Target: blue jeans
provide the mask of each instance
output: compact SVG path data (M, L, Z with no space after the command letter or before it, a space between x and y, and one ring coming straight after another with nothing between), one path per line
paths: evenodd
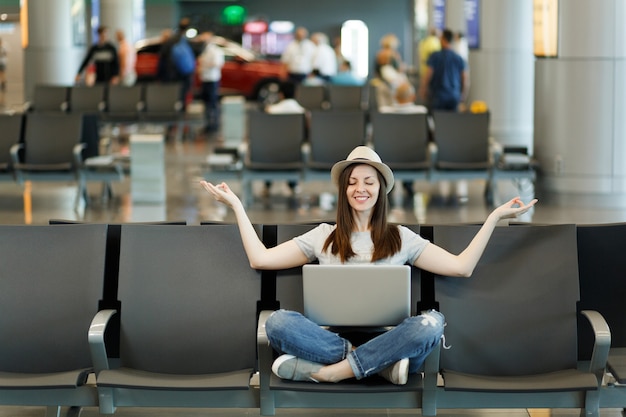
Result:
M347 358L357 380L373 375L404 358L409 358L409 373L419 372L424 360L441 339L443 334L445 319L441 313L431 310L418 316L410 317L390 330L386 331L354 349L351 342L334 332L322 328L298 312L283 310L277 310L266 321L266 330L271 346L279 352L293 355L299 358L326 365L337 363Z

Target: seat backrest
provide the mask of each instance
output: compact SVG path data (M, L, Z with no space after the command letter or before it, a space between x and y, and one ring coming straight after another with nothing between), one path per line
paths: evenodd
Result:
M434 127L434 139L437 146L437 164L443 168L487 167L489 163L489 133L490 113L465 113L441 111L434 111L433 115Z
M276 298L280 303L280 308L304 312L303 301L302 267L277 271L276 276ZM276 245L292 239L309 231L316 227L318 223L309 223L307 224L280 224L276 226ZM411 299L412 313L415 313L415 307L421 298L420 270L412 265ZM408 227L419 234L419 225L412 225Z
M365 140L365 115L363 111L313 111L311 115L309 140L311 149L310 158L310 166L319 169L330 169L334 163L345 158L356 146L363 145Z
M25 153L24 160L25 164L70 164L70 166L74 164L73 150L75 145L81 142L82 128L82 115L78 114L30 113L26 115L24 138Z
M248 150L245 163L249 166L268 164L295 164L299 166L303 163L302 150L302 144L304 140L305 124L304 114L272 114L252 109L248 114Z
M68 102L69 87L61 85L47 85L39 84L34 87L33 106L34 111L39 112L67 112Z
M3 341L0 345L0 371L9 372L41 373L66 371L91 367L88 339L88 330L91 322L98 309L98 302L102 295L106 245L106 225L38 226L1 225L0 230L0 252L3 258L0 264L0 303L2 310L0 317L0 331Z
M428 126L426 114L406 114L373 112L372 117L372 139L374 148L384 162L394 169L411 169L419 166L426 167L428 162Z
M330 84L328 87L328 93L331 110L362 110L364 102L363 98L364 96L364 87L360 86L347 86Z
M93 86L74 86L70 88L69 95L70 111L74 112L97 113L105 110L106 104L106 85L101 84L97 84Z
M323 109L327 101L326 92L326 86L308 86L299 84L296 88L295 97L296 101L303 107L308 110L319 110Z
M21 139L23 120L23 116L20 114L8 115L10 114L0 114L0 132L3 132L0 136L0 171L5 171L10 169L12 161L11 162L10 150L13 145L21 142L22 138Z
M160 83L148 83L145 87L145 113L180 113L183 107L180 97L181 93L181 86L177 83L168 83L164 84Z
M576 304L579 298L576 237L575 225L550 225L552 226L497 227L471 278L447 277L435 277L436 296L441 312L446 316L445 341L451 348L441 350L441 368L473 374L497 376L529 375L576 368L577 360ZM479 226L459 225L453 226L435 225L434 230L434 243L454 253L460 253L477 233Z
M626 307L624 303L626 296L626 280L624 280L624 272L626 268L626 261L623 255L623 249L626 245L626 223L614 223L610 224L586 224L577 226L578 263L581 292L579 310L594 310L600 312L607 322L611 330L611 347L626 347ZM593 343L593 334L582 325L579 350L580 358L590 360Z
M138 113L143 105L143 86L140 84L132 86L124 86L116 85L108 87L107 102L107 111L110 113Z
M260 294L260 280L258 272L250 268L236 225L179 226L173 225L122 225L121 235L118 297L121 303L120 360L122 366L153 372L180 374L201 374L255 368L256 354L256 304Z

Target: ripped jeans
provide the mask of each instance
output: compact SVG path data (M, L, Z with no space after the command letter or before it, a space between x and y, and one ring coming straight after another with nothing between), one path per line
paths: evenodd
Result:
M426 357L442 338L446 319L442 314L434 310L427 311L418 316L410 317L395 327L371 339L353 350L351 342L334 332L319 326L298 312L286 310L277 310L266 321L266 332L271 345L277 351L310 361L326 365L336 363L347 358L356 378L361 379L375 374L404 358L409 358L409 373L418 373Z

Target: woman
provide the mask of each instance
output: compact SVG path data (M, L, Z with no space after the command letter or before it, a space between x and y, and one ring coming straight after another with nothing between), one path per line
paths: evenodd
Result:
M339 186L336 226L322 224L307 233L272 248L266 248L259 239L240 201L225 183L214 185L203 181L202 185L218 200L228 205L234 210L245 249L252 269L284 269L303 265L317 259L322 264L335 263L366 263L411 264L439 275L469 277L481 256L498 221L525 213L535 204L536 199L525 205L519 198L515 198L494 210L465 250L458 255L454 255L422 238L405 227L387 224L388 202L386 196L394 185L393 172L371 148L360 146L352 151L346 160L336 163L331 170L331 178ZM266 324L267 335L273 348L282 353L273 364L272 371L282 379L322 382L337 382L350 378L361 378L378 374L395 384L406 384L409 374L418 372L424 360L443 335L444 319L442 314L433 310L408 318L391 330L383 332L358 346L334 332L322 328L297 312L280 310L271 315Z

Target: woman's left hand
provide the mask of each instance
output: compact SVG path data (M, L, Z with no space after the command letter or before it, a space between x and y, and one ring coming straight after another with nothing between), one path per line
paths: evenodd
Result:
M492 212L498 219L513 218L525 213L533 207L537 201L537 199L532 200L526 204L518 197L516 197L498 207Z

